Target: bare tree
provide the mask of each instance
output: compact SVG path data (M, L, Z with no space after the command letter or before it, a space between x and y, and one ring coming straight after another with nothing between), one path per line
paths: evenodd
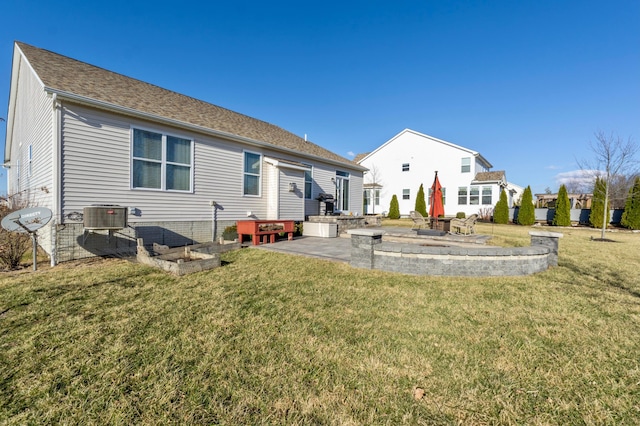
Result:
M590 193L593 188L593 180L590 180L588 184L582 179L573 178L573 179L568 180L564 183L568 193L571 194L577 194Z
M602 222L601 239L604 239L607 224L606 218L609 207L608 202L612 185L617 178L634 175L638 170L638 163L635 157L639 148L637 144L633 141L631 137L625 140L616 134L612 133L608 135L601 131L594 133L595 141L590 142L590 148L594 157L590 160L577 161L579 167L584 171L591 171L595 177L598 177L605 182L604 217Z

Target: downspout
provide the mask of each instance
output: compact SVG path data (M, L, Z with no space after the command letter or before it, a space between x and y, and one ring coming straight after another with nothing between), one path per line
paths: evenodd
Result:
M51 227L52 231L51 240L51 251L50 258L52 267L57 264L57 235L58 225L62 223L61 198L61 142L61 105L58 101L56 93L53 93L52 98L53 115L52 116L52 155L53 159L52 164L52 175L53 181L52 196L53 218Z
M277 166L272 167L274 168L276 175L276 184L275 186L276 190L276 194L275 201L276 199L275 214L275 219L280 219L280 185L281 181L280 176L280 168Z

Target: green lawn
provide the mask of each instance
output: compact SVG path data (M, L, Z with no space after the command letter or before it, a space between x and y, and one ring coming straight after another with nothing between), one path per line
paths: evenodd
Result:
M0 274L0 424L341 424L637 424L640 414L640 233L609 233L610 243L590 241L600 235L598 230L543 228L565 233L560 242L559 266L534 276L509 278L421 277L355 269L343 264L249 249L226 254L222 268L178 278L148 267L116 259L63 264L53 268ZM480 224L479 229L500 245L528 245L530 228ZM414 397L416 387L425 392L420 399Z

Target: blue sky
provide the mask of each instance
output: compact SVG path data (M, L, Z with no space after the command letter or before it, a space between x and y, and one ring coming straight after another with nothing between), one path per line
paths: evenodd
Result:
M346 157L375 149L406 127L478 151L494 165L493 170L505 170L510 181L542 193L547 186L556 191L559 178L577 170L576 159L590 158L589 144L597 130L640 141L640 1L545 1L446 1L442 0L362 1L156 1L11 1L3 5L0 20L0 117L6 119L13 40L22 41L273 123ZM0 121L0 139L4 147L6 123ZM0 193L5 193L6 175L0 176ZM431 178L433 171L426 172L425 182Z

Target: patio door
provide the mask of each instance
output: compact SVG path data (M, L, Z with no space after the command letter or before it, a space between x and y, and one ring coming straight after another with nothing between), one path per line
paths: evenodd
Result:
M340 211L345 211L349 209L349 172L336 171L336 209Z

